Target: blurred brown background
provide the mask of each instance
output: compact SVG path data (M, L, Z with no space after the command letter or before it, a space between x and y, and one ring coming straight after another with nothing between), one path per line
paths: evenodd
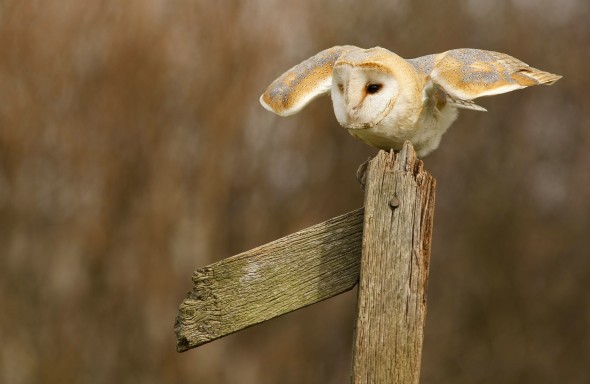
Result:
M585 0L417 1L413 0L290 2L274 0L212 2L203 0L53 1L0 0L0 383L347 383L349 375L356 292L351 292L181 354L176 354L173 327L177 307L190 287L192 270L361 206L363 197L355 178L356 167L376 151L351 138L335 121L329 98L320 99L297 116L278 119L260 106L257 99L269 83L286 69L321 50L337 44L386 47L407 58L466 46L509 53L536 67L565 76L558 83L480 100L489 113L465 111L445 136L439 149L424 161L438 183L422 383L590 383L590 285L590 75L590 2Z

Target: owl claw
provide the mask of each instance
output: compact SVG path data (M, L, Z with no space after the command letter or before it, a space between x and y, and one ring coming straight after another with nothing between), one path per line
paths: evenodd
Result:
M356 175L357 179L361 186L361 191L365 191L366 178L367 174L368 167L372 157L369 157L365 162L360 165L356 173Z

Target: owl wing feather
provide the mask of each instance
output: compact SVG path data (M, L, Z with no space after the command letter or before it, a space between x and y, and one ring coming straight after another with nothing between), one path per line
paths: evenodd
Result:
M434 110L435 108L440 111L446 106L450 105L456 108L467 109L479 111L487 111L486 109L469 100L463 100L454 98L449 94L446 91L442 86L435 82L429 77L427 77L426 85L424 89L425 105L429 110Z
M330 92L332 81L332 75L334 63L344 54L360 48L352 46L336 46L320 52L308 59L293 67L272 82L260 98L260 102L264 108L281 116L288 116L298 112L314 99Z
M550 85L562 77L561 76L538 70L515 58L506 54L490 51L474 49L455 49L438 54L430 55L408 60L416 68L430 77L432 81L442 86L456 107L479 110L485 110L472 102L474 98L499 94L535 85L544 84Z

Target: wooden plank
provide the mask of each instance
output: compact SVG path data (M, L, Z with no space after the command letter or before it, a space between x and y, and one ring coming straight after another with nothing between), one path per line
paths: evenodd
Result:
M426 308L426 292L434 207L435 179L422 169L422 162L418 160L411 145L407 142L399 154L381 152L369 164L366 181L364 231L359 288L358 316L354 339L352 383L418 383Z
M177 350L181 352L261 322L339 294L351 289L358 282L362 237L363 208L324 222L251 250L226 259L195 271L193 278L194 287L180 306L175 325L177 340Z

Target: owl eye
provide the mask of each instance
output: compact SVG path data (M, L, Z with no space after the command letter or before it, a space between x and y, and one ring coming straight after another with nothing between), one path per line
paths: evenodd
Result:
M343 84L338 84L337 86L339 91L342 93L344 92L344 89Z
M383 85L381 84L368 84L367 87L367 93L372 94L379 92Z

